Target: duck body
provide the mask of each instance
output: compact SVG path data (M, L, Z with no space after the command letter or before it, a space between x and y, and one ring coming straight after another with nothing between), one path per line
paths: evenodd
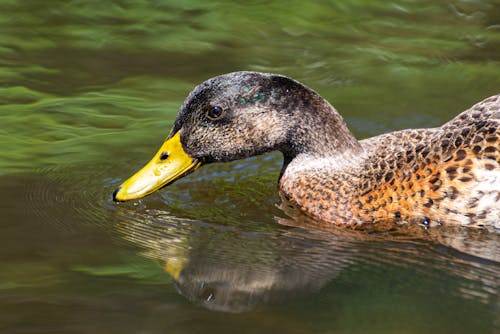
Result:
M123 184L114 194L114 199L118 201L140 198L178 179L203 164L235 160L276 150L283 152L284 162L279 181L280 193L307 215L322 222L342 226L356 226L381 222L392 224L403 221L465 225L478 227L489 226L500 229L500 95L493 96L473 106L439 128L402 130L358 141L348 129L340 114L317 93L296 81L280 75L251 72L235 72L210 79L196 87L189 95L181 107L171 133L160 150L146 166ZM182 158L175 158L177 150Z
M307 214L320 220L342 225L348 222L353 225L375 222L394 223L406 221L428 224L436 223L465 225L477 227L492 226L500 229L500 94L480 102L439 128L402 130L370 138L360 141L361 150L357 151L354 157L350 154L323 158L301 157L287 166L280 181L280 188L286 198Z

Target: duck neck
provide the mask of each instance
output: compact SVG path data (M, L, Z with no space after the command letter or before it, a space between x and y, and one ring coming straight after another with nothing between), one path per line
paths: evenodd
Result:
M298 106L295 113L297 121L289 129L286 142L280 149L284 156L284 166L285 168L291 161L299 156L305 158L316 159L328 158L353 155L354 156L359 155L363 150L361 145L347 127L346 123L337 111L325 100L315 92L311 92L310 99L304 99L307 103Z

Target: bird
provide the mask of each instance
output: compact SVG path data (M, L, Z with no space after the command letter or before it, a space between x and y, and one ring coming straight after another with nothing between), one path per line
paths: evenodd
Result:
M196 86L188 95L181 106L170 133L159 150L145 166L116 189L112 196L115 203L142 198L207 164L237 160L278 150L284 155L278 182L281 196L305 215L323 224L342 227L357 227L380 223L395 224L406 222L423 224L452 225L500 229L500 94L489 97L467 109L440 127L400 130L360 140L356 139L337 110L314 90L295 80L284 75L246 71L239 71L213 77Z

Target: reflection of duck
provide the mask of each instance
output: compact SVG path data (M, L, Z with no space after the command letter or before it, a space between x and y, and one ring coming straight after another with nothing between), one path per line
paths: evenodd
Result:
M307 235L279 229L262 232L249 232L226 227L220 230L218 225L206 224L199 224L195 221L173 217L158 210L155 215L143 214L133 211L128 212L122 209L123 219L118 228L126 239L143 248L143 255L157 260L164 264L164 269L172 278L178 292L194 303L199 304L209 309L230 312L242 312L270 303L280 302L319 290L350 264L350 259L357 251L356 243L348 239L342 239L330 234L327 240L323 238L308 239Z
M259 231L179 218L161 210L144 210L122 206L117 212L120 222L117 227L124 238L141 247L143 256L158 260L171 276L178 291L189 300L209 309L230 312L240 312L262 307L269 304L286 303L322 290L331 283L376 290L387 281L387 272L392 272L392 282L399 282L415 294L429 290L446 290L467 299L473 298L483 303L495 305L497 299L499 267L495 246L498 242L497 234L482 230L459 227L451 227L442 242L452 241L456 250L439 245L434 246L434 241L443 228L426 230L418 228L423 233L417 237L397 231L370 233L345 229L333 229L326 231L291 226L295 221L280 219L281 223L290 226L271 225L269 229ZM402 272L411 271L409 276ZM457 251L465 252L457 256Z
M321 221L344 225L383 221L391 223L405 220L410 221L442 222L475 226L500 226L500 95L491 97L479 103L439 128L399 131L359 141L355 139L336 110L315 92L295 81L283 76L250 72L237 72L213 78L197 86L189 95L180 110L171 133L159 151L144 168L124 183L114 194L115 200L123 201L142 197L170 183L192 171L204 163L235 160L280 149L285 159L280 179L280 188L285 197L307 214Z

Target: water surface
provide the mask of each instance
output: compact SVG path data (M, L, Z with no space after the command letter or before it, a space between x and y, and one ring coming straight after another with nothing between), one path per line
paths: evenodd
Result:
M282 157L276 153L231 163L206 166L171 186L140 201L116 204L111 201L111 191L152 156L169 130L181 102L194 85L214 75L239 70L276 72L294 77L321 93L341 112L353 133L362 138L402 128L440 125L481 99L500 91L500 3L496 1L397 1L287 2L117 1L105 4L99 1L28 1L0 1L0 206L3 218L0 227L0 331L7 333L235 333L281 333L495 333L499 328L500 236L492 232L459 228L423 229L378 233L337 231L290 219L277 194L276 184Z

